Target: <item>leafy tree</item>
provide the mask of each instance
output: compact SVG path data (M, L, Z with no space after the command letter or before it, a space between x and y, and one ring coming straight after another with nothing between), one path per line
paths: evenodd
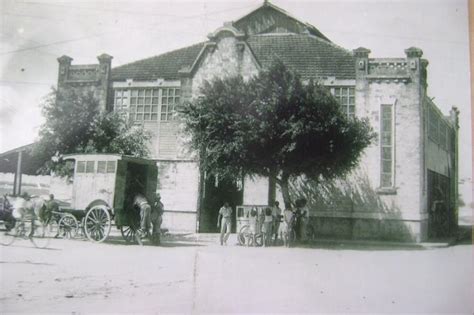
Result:
M143 157L148 155L147 143L151 136L142 127L136 126L126 120L123 116L116 112L100 112L98 101L92 92L86 93L80 93L70 89L60 94L54 89L45 99L42 105L42 112L45 118L45 122L41 127L39 134L39 139L34 148L33 153L43 163L37 172L47 174L52 171L61 176L70 175L71 171L68 165L61 162L54 161L50 158L58 154L83 153L115 153Z
M304 176L319 181L343 177L357 165L363 151L371 142L375 135L367 119L349 118L342 111L337 101L324 86L310 81L305 85L298 75L288 70L282 62L277 59L268 70L261 71L259 75L246 82L242 77L234 77L223 79L216 79L210 83L205 83L201 91L202 97L195 101L184 106L182 112L187 130L191 136L192 147L200 152L201 165L208 173L217 173L235 177L242 173L254 175L269 176L272 187L269 194L269 201L274 200L275 182L281 187L286 207L292 204L289 192L289 181L299 176Z

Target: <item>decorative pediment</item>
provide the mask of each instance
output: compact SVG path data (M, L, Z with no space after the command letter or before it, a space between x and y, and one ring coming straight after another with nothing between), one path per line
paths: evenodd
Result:
M245 33L242 32L233 26L231 22L227 23L224 23L224 25L208 35L209 39L214 41L220 36L224 36L228 34L239 39L243 39L245 37Z

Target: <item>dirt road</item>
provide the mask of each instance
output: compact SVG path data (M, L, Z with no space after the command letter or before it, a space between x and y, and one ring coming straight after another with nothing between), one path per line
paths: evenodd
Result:
M275 312L346 313L351 312L392 313L461 313L472 314L473 278L472 268L473 246L467 245L428 250L416 250L401 248L328 247L316 246L312 248L247 248L230 245L224 248L214 244L216 237L204 237L200 241L180 238L167 240L162 247L126 245L116 236L111 241L100 244L79 240L53 240L50 250L35 249L28 241L17 242L8 247L0 247L0 268L1 272L0 313L18 312L35 313L72 313L109 312L160 313L177 312L182 313Z

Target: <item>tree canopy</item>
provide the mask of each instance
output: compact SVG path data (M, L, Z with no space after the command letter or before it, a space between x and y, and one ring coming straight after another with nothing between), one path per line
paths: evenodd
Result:
M42 111L45 121L39 131L39 140L34 147L33 154L38 157L42 165L38 172L47 174L52 171L59 175L70 175L70 171L64 163L57 163L50 158L57 154L82 153L115 153L143 157L148 155L147 143L151 136L140 126L134 125L117 112L100 112L98 101L92 92L86 93L81 93L71 90L59 94L54 89L45 99L42 105Z
M244 174L267 176L280 185L286 206L290 206L291 202L288 190L289 179L303 175L316 180L331 179L344 176L356 166L364 149L369 145L375 135L367 119L349 118L342 111L340 105L325 86L311 81L303 83L299 75L287 69L281 61L276 60L269 69L261 71L258 75L246 81L240 76L215 80L205 83L201 91L202 97L184 106L182 112L193 148L200 152L201 165L208 172L234 176Z

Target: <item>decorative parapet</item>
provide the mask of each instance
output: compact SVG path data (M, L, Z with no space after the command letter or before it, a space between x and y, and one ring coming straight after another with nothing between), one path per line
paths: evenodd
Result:
M381 58L379 59L369 59L368 72L366 78L370 81L382 82L383 81L401 82L406 83L410 81L410 74L408 70L408 64L406 59L396 58Z
M68 56L63 56L58 58L59 66L59 76L60 80L64 83L77 84L99 84L104 78L106 79L111 67L112 56L105 54L103 54L97 57L99 64L71 65L73 59Z
M68 75L65 81L69 83L82 82L97 82L100 78L100 73L99 65L74 65L70 66Z
M423 52L421 49L415 47L411 47L405 50L406 58L369 58L370 50L366 48L360 47L352 51L356 59L356 73L358 78L361 79L376 82L390 82L399 83L418 82L426 87L426 68L428 64L427 60L421 59Z

